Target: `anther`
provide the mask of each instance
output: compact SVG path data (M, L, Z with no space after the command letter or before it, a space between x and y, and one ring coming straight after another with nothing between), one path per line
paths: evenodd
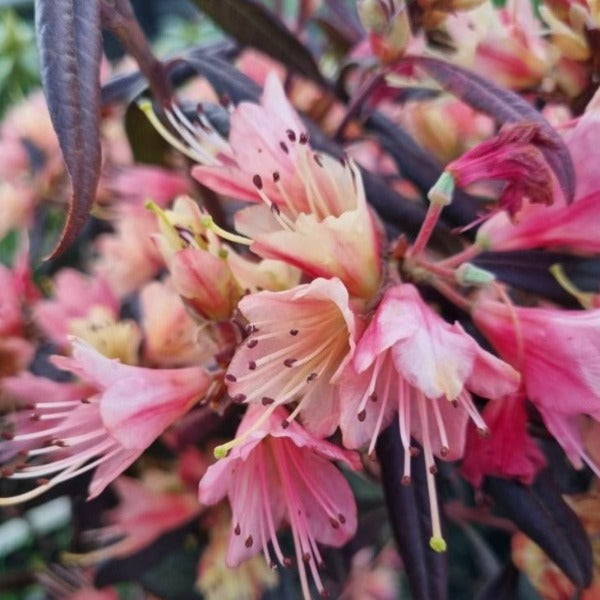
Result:
M273 398L265 396L266 397L263 397L261 401L264 406L267 406L272 404L276 401Z
M307 144L309 139L307 134L303 132L303 133L300 134L299 139L300 144Z
M316 372L312 372L307 378L307 383L311 382L317 379L318 375Z
M36 485L41 486L47 485L49 483L49 479L45 478L40 478L36 480Z
M442 446L440 450L440 455L443 457L447 456L449 453L449 448L446 446Z
M259 174L255 174L252 179L253 183L256 188L260 190L263 186L262 179Z
M274 182L278 182L280 179L280 175L278 171L274 171L272 175L273 179Z
M257 366L256 363L256 361L252 360L248 362L248 368L251 370L255 370Z
M411 477L407 475L404 475L401 479L401 485L406 486L410 485L411 481Z
M377 402L378 398L376 393L374 392L369 396L369 400L374 403Z
M251 535L245 540L245 544L246 548L248 548L252 547L253 543L253 539Z
M330 593L324 588L318 592L321 598L330 598Z
M293 367L294 363L298 361L297 360L296 358L288 358L284 360L284 364L285 366L290 368Z
M299 330L294 328L289 331L290 335L295 336L299 333Z
M284 567L288 568L292 566L292 560L288 557L284 557L282 563Z
M311 558L311 555L307 552L302 555L302 560L306 563L310 562Z
M363 410L358 413L357 416L358 420L361 422L363 422L366 418L366 410L363 409Z
M3 439L9 441L14 439L14 434L7 432L2 432L0 435Z
M345 517L342 513L338 513L338 519L341 524L345 524L346 521Z
M490 437L490 432L488 428L482 428L480 426L477 430L478 434L481 439L486 439Z
M294 131L290 129L287 129L286 132L287 138L288 136L289 141L294 142L296 141L296 135Z
M332 528L337 529L339 528L339 523L336 519L332 518L330 518L330 526L331 524Z
M438 471L437 466L432 464L428 469L431 474L436 475Z
M287 429L289 427L290 423L287 419L283 419L285 420L282 420L281 425L283 429Z
M420 450L417 448L413 446L412 445L409 449L409 452L412 458L416 457L420 454Z
M234 402L238 403L242 404L241 403L245 402L245 401L247 397L245 394L241 393L237 394L233 397Z
M287 145L286 146L285 142L281 141L280 144L281 149L287 154L289 153L289 151Z
M248 349L249 348L254 348L258 343L258 339L251 339L253 340L249 340L246 345Z
M227 373L225 376L225 379L230 382L237 382L237 378L232 374L231 373Z
M241 533L241 528L239 524L239 523L235 526L234 530L234 534L236 535L240 535Z
M313 158L315 162L319 167L323 167L323 163L320 155L314 153Z
M5 467L0 470L0 476L5 477L3 478L8 478L14 475L15 471L13 468Z
M279 215L281 211L278 205L274 203L272 203L270 207L271 210L275 215Z

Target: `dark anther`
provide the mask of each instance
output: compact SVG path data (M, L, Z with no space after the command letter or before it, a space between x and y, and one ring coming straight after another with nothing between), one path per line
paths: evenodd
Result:
M238 523L235 528L234 531L235 535L240 535L241 531L241 529L239 523Z
M407 475L404 475L401 479L401 483L403 486L407 486L410 485L411 481L411 477Z
M251 339L253 340L249 340L246 345L247 345L248 348L253 348L258 344L258 340L256 339Z
M231 373L227 373L225 376L225 379L230 382L237 382L237 378L232 374Z
M261 190L263 186L262 179L259 174L255 174L252 179L253 183L257 189Z
M253 539L251 535L245 540L245 546L248 548L252 547L253 543Z
M248 364L248 368L251 370L255 370L257 366L255 361L254 360L250 360Z
M321 156L317 154L314 154L313 157L315 162L319 167L323 167L323 164Z
M278 171L274 171L272 177L274 182L278 182L280 178L280 175Z
M288 358L284 360L284 364L285 366L290 368L293 367L294 363L298 361L297 360L296 358Z
M299 140L300 144L307 144L309 139L307 134L305 133L301 133L299 137Z
M289 331L290 335L295 336L299 333L299 330L297 329L292 329Z
M295 142L296 140L296 135L294 131L290 129L289 129L285 131L288 138L291 142Z
M273 398L265 396L261 400L263 405L266 406L273 404L275 400Z
M289 153L289 151L287 145L286 146L285 142L281 141L280 144L281 149L287 154Z
M244 403L247 397L245 394L240 393L233 397L234 402L239 403Z
M318 375L316 372L312 372L307 378L307 382L311 382L317 379Z
M363 422L366 418L366 410L363 409L363 410L358 413L357 416L358 420L361 422Z

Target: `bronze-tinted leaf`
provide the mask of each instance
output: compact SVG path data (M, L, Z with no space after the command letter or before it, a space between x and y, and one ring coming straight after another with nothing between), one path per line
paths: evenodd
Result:
M213 20L222 29L236 39L239 44L253 47L271 56L297 72L322 84L324 80L311 53L300 41L296 35L289 30L285 24L258 2L254 0L193 0L194 4Z
M56 256L69 245L82 229L94 201L99 175L101 156L99 136L100 108L100 92L99 77L102 42L100 20L100 0L36 0L35 4L37 33L43 84L53 124L58 136L61 149L72 185L72 197L69 211L62 235L52 254Z

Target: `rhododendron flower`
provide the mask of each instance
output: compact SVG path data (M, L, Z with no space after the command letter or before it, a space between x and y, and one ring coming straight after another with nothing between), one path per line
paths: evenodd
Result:
M367 205L360 175L355 165L312 151L304 126L285 96L283 89L276 76L270 75L267 79L261 105L241 102L231 116L230 153L222 157L221 166L197 166L192 173L203 184L220 193L251 201L262 202L263 206L247 208L236 215L236 228L253 240L252 251L262 257L283 260L301 269L314 277L339 277L354 296L369 297L374 295L381 279L380 244L373 214Z
M446 166L445 171L451 174L457 185L463 187L482 180L502 180L504 185L499 198L499 207L506 210L509 215L514 218L521 208L523 202L526 198L535 203L549 205L553 203L552 173L540 148L550 143L536 125L528 123L504 125L498 135L481 143Z
M95 308L102 308L107 318L117 319L119 310L119 302L109 287L105 279L100 276L90 277L74 269L67 268L59 271L53 280L52 298L37 302L34 309L34 316L39 325L55 344L62 348L68 344L68 335L74 333L71 329L71 324L74 319L86 318Z
M404 481L410 483L411 435L423 446L427 469L434 530L432 546L439 550L445 547L440 531L432 472L436 471L434 455L449 460L459 459L463 455L468 416L472 419L482 433L487 435L487 427L473 404L471 393L494 399L515 391L519 384L519 375L513 368L484 350L457 324L449 325L423 301L415 287L407 283L390 288L385 294L373 318L358 343L352 362L342 377L340 386L341 426L344 443L347 447L356 448L371 440L370 453L381 429L389 424L394 415L398 415L402 443L405 452Z
M152 240L152 234L156 233L156 225L154 217L146 209L133 205L126 205L120 207L114 222L116 233L104 234L100 235L96 241L98 257L94 265L94 271L106 280L114 294L120 297L124 296L136 290L157 274L164 264Z
M577 431L573 425L573 418L585 413L600 421L600 310L572 311L544 308L510 307L502 303L485 299L477 303L473 311L474 321L501 356L517 367L522 372L524 388L527 396L540 412L549 431L555 436L575 465L581 466L581 458L598 472L598 468L589 459L583 448Z
M485 249L503 251L532 248L556 247L571 248L579 252L596 253L600 250L600 233L597 224L600 219L600 178L596 167L597 157L597 141L600 134L600 110L592 108L578 119L574 127L565 133L565 140L573 160L576 178L576 187L574 201L568 206L557 191L554 195L557 202L551 207L543 207L527 203L521 212L517 223L513 223L505 213L496 214L484 224L477 233L477 243Z
M31 491L11 498L0 499L0 504L18 502L35 496L61 482L98 466L89 488L90 497L95 497L136 459L164 430L193 406L207 391L213 378L201 367L166 370L156 370L125 365L105 357L86 344L74 339L72 358L55 356L53 360L57 366L78 376L95 391L83 398L46 402L36 402L32 414L35 420L44 423L46 427L23 433L18 429L3 433L7 444L37 441L36 447L28 451L27 456L33 462L18 465L12 479L36 479L39 486Z
M483 410L482 415L491 434L483 440L471 426L468 430L465 454L462 466L462 474L476 487L480 487L485 476L515 478L528 485L532 483L536 475L546 464L545 457L527 432L527 414L523 396L518 394L503 398L502 402L489 402Z
M107 513L107 527L91 532L96 543L106 540L109 544L102 548L81 554L66 553L65 560L82 565L92 564L103 560L129 556L148 546L166 532L176 529L190 520L201 511L196 496L186 490L176 489L167 490L154 483L153 479L156 473L160 485L160 474L149 470L142 481L123 476L116 479L113 484L120 501L119 505ZM118 541L109 543L117 537Z
M232 530L225 564L234 567L262 550L268 563L272 563L268 546L270 541L275 556L280 564L288 566L291 562L283 553L276 536L276 531L285 520L292 529L296 557L304 598L310 598L306 571L307 566L319 591L324 591L317 568L322 562L317 543L338 547L343 545L354 535L356 528L356 506L348 483L330 461L337 460L356 468L359 460L353 453L345 451L330 443L313 437L294 421L285 429L281 424L286 418L285 410L279 408L265 421L260 407L249 407L237 433L240 442L229 454L208 469L199 486L199 499L202 504L214 504L227 495L232 509Z
M119 170L109 178L108 186L112 194L120 200L137 204L141 206L149 199L161 206L165 206L170 201L183 194L190 193L190 182L181 174L153 165L134 165Z
M181 298L169 283L155 281L146 285L140 292L140 302L142 317L142 326L144 334L144 353L147 360L154 366L167 367L189 366L208 363L219 349L217 344L193 319L187 311Z
M298 406L287 418L290 422L299 412L306 427L321 438L330 435L337 428L339 413L334 395L334 387L344 366L351 356L354 348L355 318L349 304L348 292L339 280L316 279L309 284L300 285L288 291L278 292L265 291L247 296L240 301L239 309L249 322L247 329L250 335L239 348L232 360L225 378L230 396L237 401L274 407L299 401Z

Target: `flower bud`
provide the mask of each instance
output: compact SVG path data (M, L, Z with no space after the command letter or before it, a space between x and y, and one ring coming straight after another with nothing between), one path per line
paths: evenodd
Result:
M384 63L392 62L401 56L410 41L410 24L408 19L407 8L404 0L357 0L357 9L361 22L369 34L369 40L374 54Z

